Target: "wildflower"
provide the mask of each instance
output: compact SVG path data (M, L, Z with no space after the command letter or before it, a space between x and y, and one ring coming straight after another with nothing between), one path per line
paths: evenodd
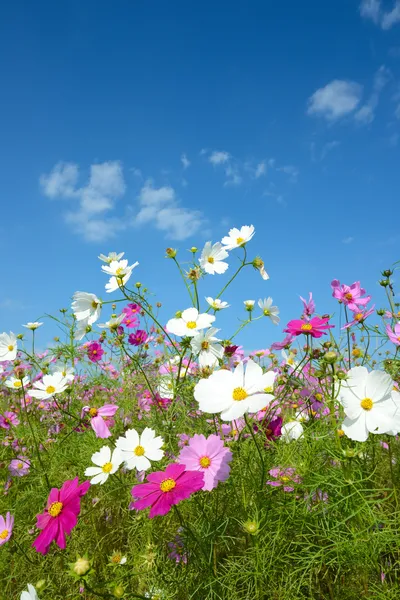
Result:
M252 312L252 311L254 307L255 301L253 300L245 300L244 302L245 308L248 312Z
M92 328L85 319L81 321L79 321L75 329L74 334L74 339L78 341L79 341L88 333L92 330Z
M219 299L214 299L211 297L207 297L205 298L207 302L215 312L229 307L230 305L226 302Z
M87 347L87 354L90 361L95 363L100 361L104 353L104 351L100 343L99 343L95 341L91 341Z
M123 253L110 252L107 256L101 253L98 257L100 260L108 264L109 264L114 261L120 261L124 255L126 253L122 252Z
M249 520L242 523L242 526L245 531L251 535L257 535L259 532L259 524L255 521L251 521Z
M29 379L26 375L22 378L17 378L13 376L9 377L4 383L8 388L17 391L27 387L29 383Z
M78 557L75 563L70 564L72 570L72 574L74 574L79 577L81 577L86 574L90 570L91 566L90 562L86 556L82 557Z
M278 325L280 318L278 317L279 311L278 306L272 306L273 301L271 297L266 298L268 299L260 300L258 301L258 305L262 311L265 316L269 317L274 325Z
M258 270L263 280L268 280L269 276L265 269L264 263L262 259L258 257L257 257L253 260L252 264L254 268Z
M8 430L12 427L10 426L15 426L19 424L19 420L17 416L14 412L6 411L5 411L3 415L0 415L0 428L6 429Z
M168 546L170 550L168 557L169 559L174 560L177 564L180 563L187 564L188 555L185 549L184 541L182 537L178 534L175 538L173 542L168 542ZM178 531L182 530L180 528Z
M107 481L108 477L117 471L123 460L120 452L118 448L113 451L111 456L111 449L107 446L103 446L100 450L92 455L91 460L96 466L94 467L88 467L85 471L85 476L90 477L94 476L90 481L90 485L103 484Z
M366 310L358 309L357 311L353 311L353 319L342 327L342 329L346 329L358 324L362 324L366 319L369 316L374 312L375 305L374 305L370 308L372 309Z
M307 301L302 297L300 295L300 298L303 303L304 309L303 314L305 318L311 317L313 313L314 315L315 309L315 304L312 297L312 293L310 291L309 293L309 300Z
M160 377L157 388L157 392L162 397L160 398L173 399L174 395L174 381L171 375L165 375Z
M276 373L270 371L264 374L261 367L250 359L247 363L245 372L243 361L238 364L234 372L224 369L214 371L208 379L201 379L196 385L194 391L194 397L199 404L199 408L202 412L215 413L221 412L221 418L227 422L242 416L247 412L254 413L270 404L274 397L272 393Z
M284 492L293 492L294 488L293 483L297 484L301 482L301 479L299 475L297 475L294 468L283 468L277 467L270 470L269 471L270 476L274 478L274 480L267 481L266 484L275 487L283 487Z
M174 318L169 320L166 327L168 332L180 336L186 336L193 337L197 334L199 330L210 327L215 320L215 316L209 315L205 313L200 314L196 308L189 308L183 311L180 318Z
M128 265L128 261L124 259L125 260L112 261L106 266L102 265L102 270L107 274L111 275L109 282L104 286L108 294L126 285L132 274L133 269L140 263L136 262L132 265Z
M109 559L111 565L123 565L125 564L127 560L126 556L122 556L121 552L115 551L112 554Z
M85 406L82 411L85 412L89 415L92 428L98 438L107 438L111 436L111 433L109 429L106 421L108 417L112 417L118 409L118 406L111 404L106 404L99 408Z
M399 322L394 326L394 330L393 331L389 325L386 326L386 332L389 338L395 345L400 346L400 322Z
M282 440L287 443L298 439L302 436L303 432L303 426L301 422L296 420L287 422L281 427Z
M276 342L271 345L271 350L280 350L286 348L288 348L292 343L295 338L295 336L288 334L284 339L282 342Z
M108 329L113 332L117 331L122 322L124 318L124 314L117 316L112 316L110 320L104 323L98 324L98 327L102 329Z
M221 340L213 336L220 330L212 327L204 331L199 332L191 339L191 348L193 352L198 358L200 367L212 367L218 364L218 360L222 358L224 351L223 346L219 343Z
M346 381L342 383L339 393L339 400L343 407L346 417L341 428L349 438L356 441L366 441L369 433L386 433L393 428L395 413L397 409L392 397L393 380L387 373L377 370L369 372L366 367L358 366L349 370Z
M76 319L78 322L83 321L88 325L91 325L99 319L101 313L102 303L100 299L95 294L79 291L74 293L73 298L72 309Z
M226 250L232 250L239 247L243 246L251 240L255 233L255 230L253 225L249 226L243 226L239 229L235 228L230 229L228 236L223 237L221 241L223 245Z
M137 305L128 305L121 310L124 314L124 318L122 322L122 323L125 327L129 329L138 327L139 323L139 319L137 316L137 312L139 312L131 307Z
M39 600L38 594L37 594L36 590L33 585L29 584L27 586L28 591L22 591L20 598L20 600Z
M23 325L22 326L29 329L33 331L37 329L38 328L43 325L43 323L37 322L28 322L27 324Z
M202 489L204 484L204 476L202 472L185 470L185 465L181 464L169 464L165 471L153 472L147 475L147 479L148 483L135 485L130 492L135 500L129 507L140 511L151 506L149 517L162 516L168 513L173 505L177 504L183 500L188 498L194 493Z
M323 330L329 329L334 327L334 325L328 325L329 317L323 318L318 317L314 317L308 321L298 320L292 320L288 323L286 328L284 332L297 336L302 334L309 335L315 338L319 338L327 333Z
M139 346L145 344L147 340L148 336L146 331L138 329L136 332L132 333L128 336L128 343L135 346Z
M135 429L126 430L125 437L119 437L116 443L117 447L121 453L122 460L125 461L125 467L129 470L136 469L139 471L145 471L149 469L152 461L159 461L164 457L164 452L161 448L164 442L162 437L156 435L154 430L146 427L140 436Z
M222 260L228 257L228 253L223 249L221 244L218 242L212 245L211 242L206 242L201 255L199 259L200 266L209 274L223 274L228 268L228 264Z
M15 359L17 354L17 338L14 333L11 332L8 334L4 332L0 334L0 362L11 361Z
M46 555L53 540L63 550L66 546L65 534L69 535L77 523L77 518L80 512L80 498L86 494L90 486L90 482L85 482L79 485L78 476L74 479L65 481L60 490L56 488L52 488L49 495L46 508L44 512L37 515L37 528L42 530L32 545L37 551Z
M340 303L344 303L351 311L358 311L360 307L365 306L371 300L371 296L362 297L366 293L365 289L361 288L359 281L354 283L350 286L343 284L341 286L339 280L332 280L331 285L333 292L332 296L337 299Z
M281 355L286 365L287 365L293 369L297 369L298 363L294 360L296 355L292 352L288 353L290 354L288 355L285 350L281 350Z
M28 458L24 456L19 456L15 459L11 460L9 467L10 475L15 476L22 477L28 473L30 469L30 462Z
M281 417L276 417L270 421L263 424L263 428L265 436L266 436L267 440L275 440L279 438L282 434L282 423L283 421Z
M74 379L74 371L73 367L70 367L63 363L64 362L58 361L53 367L53 374L59 373L68 383L71 383Z
M37 381L33 383L34 389L29 391L30 396L41 400L45 400L51 397L56 394L63 393L68 386L67 380L63 377L61 373L58 372L51 375L44 375L41 381Z
M196 434L189 440L189 444L182 449L178 458L178 462L185 465L187 470L194 471L201 471L204 475L204 484L202 489L210 491L218 485L219 481L224 481L229 478L230 468L229 463L232 459L232 453L228 448L224 447L224 443L218 435L211 435L207 438L203 435Z
M13 527L14 521L14 516L11 516L9 512L7 512L5 520L1 514L0 517L0 546L6 543L10 538L12 534Z

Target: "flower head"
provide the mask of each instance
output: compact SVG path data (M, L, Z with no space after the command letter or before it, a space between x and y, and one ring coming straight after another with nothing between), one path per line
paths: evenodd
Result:
M103 271L111 276L108 282L105 287L108 294L126 285L132 274L134 268L140 264L136 262L132 265L128 265L128 261L124 259L125 260L113 260L105 266L103 264L102 269Z
M228 253L223 249L221 244L218 242L213 245L209 242L206 242L199 261L200 265L205 272L209 274L223 274L228 268L228 264L222 260L228 257Z
M206 439L204 435L195 434L189 441L188 445L183 448L180 453L178 458L178 462L185 465L187 470L194 471L201 471L204 475L204 485L202 489L210 491L218 485L219 481L224 481L229 477L230 469L229 463L232 459L232 454L230 450L224 446L224 443L218 435L211 435Z
M17 378L14 376L10 376L4 383L8 388L14 391L19 391L28 386L29 382L29 377L25 376L21 379L22 378Z
M362 324L366 319L369 316L374 312L375 305L374 305L368 310L358 309L357 311L353 311L353 319L342 327L342 329L346 329L358 324Z
M91 485L100 484L104 484L110 475L114 474L118 469L123 460L119 449L115 449L111 455L111 449L107 446L103 446L100 450L92 455L91 460L97 466L93 467L88 467L85 471L85 476L93 478L90 480Z
M243 246L251 240L255 233L255 229L253 225L248 226L243 226L239 229L235 228L230 229L228 236L222 237L222 244L226 250L232 250L239 247Z
M204 313L200 314L196 308L189 308L183 311L180 318L174 318L169 320L166 327L168 332L178 336L186 336L193 337L197 334L199 330L207 328L215 321L215 316Z
M361 288L359 281L349 286L345 284L341 285L338 280L332 280L331 285L333 291L332 296L338 300L339 302L345 304L351 311L358 311L360 307L366 306L372 297L370 296L361 297L366 293L365 289Z
M282 425L281 430L281 438L284 442L288 443L301 437L303 433L303 426L301 422L297 420L292 420Z
M0 514L0 546L6 543L10 538L12 534L13 526L14 522L14 518L8 511L5 518Z
M278 325L280 320L278 316L279 310L277 306L272 306L273 301L271 297L266 298L268 299L260 300L258 301L258 305L262 311L265 316L269 317L274 325Z
M131 304L123 308L122 311L124 314L124 318L122 322L122 323L126 328L130 329L138 327L140 321L137 315L138 311L133 309Z
M204 331L200 331L191 339L191 348L195 356L198 356L199 364L202 367L213 367L218 364L218 360L222 358L224 351L223 346L219 343L221 340L213 336L220 330L212 327Z
M9 411L5 411L3 415L0 415L0 427L8 430L12 427L10 426L15 426L19 424L19 420L17 416L14 412Z
M396 323L393 330L388 324L386 327L386 332L389 338L395 345L400 346L400 322Z
M38 594L37 594L36 590L33 585L29 584L27 586L27 592L26 590L22 591L20 598L20 600L39 600Z
M68 381L63 377L61 373L57 372L50 375L44 375L41 381L37 381L33 383L34 389L29 391L30 396L41 400L45 400L51 397L56 394L63 393L68 386Z
M99 343L95 341L91 341L87 347L87 354L90 361L96 363L94 362L99 362L102 358L104 351L100 343Z
M293 483L297 484L301 482L300 476L296 474L295 469L290 467L288 468L283 468L277 467L269 470L269 475L275 479L266 482L266 484L275 487L283 487L284 492L293 492L294 488Z
M43 325L43 323L37 322L29 322L22 326L29 329L33 331L37 329L38 328Z
M151 466L151 462L156 461L160 461L164 455L164 451L161 449L164 442L163 438L156 435L154 430L146 427L143 431L141 435L134 429L127 430L124 437L119 437L116 444L121 454L121 458L125 463L125 467L130 470L135 469L142 471L148 470Z
M148 336L146 331L138 329L136 332L132 333L128 336L128 343L135 346L140 346L146 343Z
M299 296L303 304L304 309L303 312L304 317L307 318L313 315L315 311L315 303L312 297L312 293L310 291L309 294L309 299L307 302L303 297Z
M11 460L9 467L9 471L12 476L22 477L28 473L30 468L30 461L27 457L23 456L19 456L15 459Z
M211 298L213 297L206 297L206 300L209 305L214 311L218 311L228 307L230 306L227 302L223 301L218 298L216 299Z
M292 335L297 336L302 334L306 335L310 335L315 338L318 338L326 334L325 330L335 327L328 324L329 318L314 317L308 321L300 320L292 320L288 323L286 329L283 331Z
M115 414L118 409L118 406L111 404L106 404L99 408L85 406L82 411L89 415L92 428L98 438L107 438L111 436L111 433L108 427L110 418Z
M101 261L107 263L105 264L109 264L114 261L120 261L124 255L126 253L122 252L122 253L111 252L107 255L101 254L98 257Z
M72 307L73 312L77 321L84 321L87 325L91 325L99 319L101 313L102 303L100 299L95 294L79 291L74 293Z
M8 334L4 332L0 334L0 362L11 361L15 359L17 354L17 338L15 334L11 332Z

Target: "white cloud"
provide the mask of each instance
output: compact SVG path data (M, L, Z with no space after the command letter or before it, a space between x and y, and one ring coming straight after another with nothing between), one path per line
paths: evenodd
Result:
M375 111L378 105L380 94L390 79L391 75L390 71L383 64L374 75L373 90L367 102L355 113L354 117L357 122L361 124L369 124L375 119Z
M256 179L266 174L267 169L266 166L265 162L260 162L259 164L258 162L255 172L255 177Z
M216 165L227 163L230 159L231 158L229 153L225 151L213 151L209 157L208 159L211 164Z
M400 0L397 0L393 5L391 10L385 10L382 6L381 0L362 0L360 7L360 13L362 17L372 20L375 24L380 25L382 29L387 30L391 28L394 25L400 22Z
M50 198L57 198L61 197L66 198L70 198L76 196L76 192L75 187L77 183L79 175L79 168L75 163L60 162L56 164L48 175L42 174L39 181L45 195Z
M362 0L360 7L360 13L362 17L369 19L378 24L380 18L381 4L380 0Z
M324 87L317 90L308 100L308 108L307 113L310 115L315 115L323 117L330 121L334 121L349 114L355 110L360 102L362 94L362 86L355 82L351 81L338 80L334 80Z
M350 236L345 238L342 240L342 243L347 245L348 244L352 243L354 241L354 237Z
M242 176L239 173L237 168L231 165L228 165L225 170L225 173L227 178L225 182L224 181L224 186L236 186L241 184L243 180Z
M188 209L180 205L176 197L175 190L170 186L165 186L158 188L154 187L151 180L147 180L142 188L138 197L140 207L139 211L134 219L135 225L140 225L150 223L160 230L165 231L169 238L176 240L182 240L186 239L198 231L204 222L202 214L198 211Z
M299 169L296 167L292 165L285 165L287 166L277 167L276 170L290 176L290 177L293 181L297 180L297 178L299 174Z
M398 0L394 6L392 10L383 14L381 23L382 29L386 30L391 28L394 25L400 22L400 3Z
M181 162L183 166L184 169L187 169L189 167L191 163L187 157L185 153L184 152L181 156Z

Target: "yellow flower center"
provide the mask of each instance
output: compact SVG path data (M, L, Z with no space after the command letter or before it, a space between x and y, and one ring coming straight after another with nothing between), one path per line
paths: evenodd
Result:
M352 350L352 355L357 358L362 356L362 351L360 349L356 348Z
M116 271L116 276L118 277L122 277L124 274L124 269L121 267L119 267Z
M165 493L170 491L174 489L176 486L176 482L174 479L170 478L163 480L160 485L160 487L161 491Z
M139 445L134 449L134 454L137 456L143 456L145 452L145 450L143 446Z
M57 517L61 512L63 507L63 503L61 502L55 501L57 502L53 502L48 509L48 513L53 517Z
M370 411L373 407L373 402L371 398L364 398L361 402L360 404L362 408L366 411Z
M284 475L280 477L280 480L284 483L286 483L290 481L290 477L289 477L285 475Z
M239 245L243 244L245 240L243 239L245 238L239 237L236 239L236 243Z
M208 456L204 456L200 458L199 462L201 467L206 468L207 468L210 466L211 462L210 458Z
M90 408L89 411L89 415L92 417L96 417L98 413L98 409L96 408Z
M211 257L207 257L209 258L207 259L210 264L214 264L215 260L214 258L210 256Z
M363 313L358 313L354 315L354 319L358 321L362 320L363 318Z
M316 392L315 397L317 401L321 401L323 397L321 393L317 393Z
M4 540L5 539L7 538L9 531L6 529L4 529L0 534L0 539Z
M207 350L209 347L209 342L207 341L203 341L201 345L201 347L203 350Z
M102 470L105 473L110 473L110 472L112 469L112 463L110 462L108 462L103 465Z
M344 430L340 429L336 431L338 432L337 433L339 437L343 437L345 434Z
M304 331L311 331L312 329L312 325L309 323L305 323L301 325L301 330Z
M46 393L51 394L52 394L56 391L55 387L50 385L51 386L47 386L46 391Z
M19 462L18 464L17 462L17 467L18 469L22 469L23 467L23 463Z
M15 381L13 384L14 387L16 388L20 388L22 386L22 382L20 381Z
M345 297L345 299L350 301L351 299L352 301L353 297L351 293L346 293L344 297Z
M187 328L190 329L195 329L197 327L197 323L194 321L190 321L186 323Z
M111 561L111 562L115 564L119 564L121 562L121 558L122 558L120 554L116 554L112 556Z
M268 309L264 309L263 313L265 317L266 316L269 316L270 314L270 310Z
M10 351L10 352L14 350L14 346L13 345L9 345L8 347L8 351Z
M232 393L233 400L237 401L241 401L247 398L248 396L247 392L246 391L243 387L238 387L234 389Z
M98 302L94 301L91 303L91 305L93 309L97 309L98 305Z
M267 386L269 387L264 388L264 392L268 394L272 393L273 391L273 387L271 386Z

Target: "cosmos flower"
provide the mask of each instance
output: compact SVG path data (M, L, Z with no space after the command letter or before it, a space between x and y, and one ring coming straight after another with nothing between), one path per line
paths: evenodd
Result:
M28 377L26 376L25 376L21 379L14 376L10 376L4 383L8 388L15 391L19 391L20 390L27 387L30 381Z
M0 334L0 362L11 361L15 359L17 354L17 339L16 335L12 332L8 334L4 332Z
M212 327L206 330L198 332L197 335L192 338L191 343L191 348L195 356L198 356L198 359L200 367L214 367L223 356L224 354L224 347L219 343L221 340L213 336L220 330Z
M202 489L210 491L217 486L220 481L224 481L229 477L230 471L229 463L232 459L232 453L229 449L225 447L223 442L218 435L210 435L207 439L204 435L195 434L181 451L178 458L178 462L185 465L187 470L192 471L201 471L204 475L204 484Z
M293 483L297 484L301 482L300 476L296 474L295 469L290 467L288 468L283 468L277 467L269 470L269 475L275 479L266 482L266 485L269 485L273 487L283 487L284 492L293 492L294 488Z
M14 516L11 516L9 512L7 512L5 520L1 514L0 517L0 546L6 543L10 538L12 534L13 527L14 521Z
M108 329L111 331L117 331L123 320L125 316L123 313L122 315L111 317L110 320L104 323L98 324L98 327L102 329Z
M65 481L60 490L56 488L52 488L49 495L46 508L44 512L37 515L37 527L41 532L32 545L39 553L46 554L49 550L50 546L53 540L63 550L66 546L65 534L69 535L77 523L77 518L80 512L80 498L87 493L91 483L88 481L79 485L78 480L78 476L74 479Z
M288 348L292 343L295 338L295 336L289 334L280 342L274 342L271 346L271 350L280 350L286 348Z
M232 250L239 247L243 246L251 240L255 233L255 229L253 225L249 226L243 226L239 229L235 228L230 229L228 236L223 237L221 241L223 246L227 250Z
M100 343L99 343L95 341L91 341L87 347L87 355L90 361L95 363L101 361L104 351Z
M312 294L313 293L309 292L309 299L307 302L303 297L299 296L303 304L304 309L303 310L303 314L305 318L311 317L314 314L315 310L315 302L313 301Z
M211 297L206 297L205 299L209 305L214 311L218 311L229 307L230 305L226 302L219 299L214 299Z
M118 469L123 460L120 452L117 447L111 455L111 449L107 446L103 446L100 450L92 455L91 460L97 466L93 467L88 467L85 471L85 476L93 478L89 481L91 485L101 484L101 485L105 483L110 475L114 474Z
M375 306L374 304L369 310L365 310L359 309L357 311L353 312L353 319L342 327L342 329L346 329L358 324L362 324L366 319L369 316L374 312Z
M273 301L271 297L267 297L269 298L263 300L259 299L258 304L264 315L265 316L269 317L274 325L278 325L280 320L278 316L279 310L277 306L272 306Z
M61 373L57 372L50 375L44 375L41 381L36 381L32 384L34 388L29 391L30 396L41 400L45 400L51 397L56 394L63 393L68 386L68 381L63 377Z
M60 361L55 364L54 364L52 368L53 374L59 373L68 383L71 383L74 379L74 368L70 366L68 366L64 363Z
M78 322L83 321L88 325L92 325L94 323L100 318L102 303L100 299L95 294L78 291L74 293L73 298L72 309L76 319Z
M389 325L386 326L386 332L389 338L395 345L400 346L400 322L399 322L394 326L394 330L393 331Z
M245 309L250 312L253 310L255 302L254 300L247 300L243 301L243 302L245 306Z
M29 584L27 584L27 592L26 590L22 591L20 598L20 600L39 600L38 594L37 594L36 590L33 585Z
M125 461L125 465L128 470L136 469L140 471L148 470L151 466L151 462L156 461L160 461L164 455L162 448L164 441L162 437L156 435L155 431L147 427L143 431L141 435L134 429L127 430L124 437L119 437L115 445L119 449L123 461Z
M21 477L29 473L30 468L30 461L27 457L23 456L19 456L15 459L11 460L9 467L9 471L12 476Z
M282 425L281 430L281 438L284 442L288 443L295 440L299 439L303 434L303 430L304 432L303 426L301 422L297 420L292 420Z
M147 332L143 330L138 329L136 332L132 333L128 336L128 343L135 346L139 346L145 344L148 338Z
M212 275L217 274L223 274L228 268L228 264L222 260L228 257L228 253L223 249L221 244L218 242L213 245L208 241L205 245L199 260L200 265L205 272Z
M186 336L193 337L197 334L199 330L207 328L215 321L215 316L204 313L200 314L196 308L188 308L181 313L181 317L170 319L167 323L166 327L168 332L178 336Z
M5 411L3 415L0 415L0 427L8 430L12 427L10 426L15 426L19 424L19 420L17 416L14 412L9 411Z
M111 277L105 287L108 294L126 285L132 274L134 268L140 264L136 262L132 265L128 265L128 261L124 259L124 260L115 261L111 261L108 265L102 267L102 271L112 276Z
M359 281L354 283L350 286L343 284L341 285L339 280L332 280L331 285L333 291L332 296L338 300L339 302L345 304L351 311L358 311L360 307L364 307L371 300L371 296L362 297L366 293L365 289L361 288Z
M204 484L204 473L196 471L186 471L184 464L169 464L165 471L153 472L147 475L147 483L134 486L131 491L134 500L129 507L140 511L150 506L149 519L158 516L162 516L168 513L173 505L177 504L183 500L188 498L194 493L202 489Z
M111 252L107 255L101 254L98 257L101 261L107 263L105 264L109 264L114 261L120 261L124 255L126 253L122 252L122 253Z
M288 322L286 329L283 331L292 335L297 336L302 334L306 335L310 335L315 338L318 338L326 334L325 330L329 329L334 327L334 325L328 325L329 317L326 318L314 317L308 321L300 320L292 320Z
M37 329L38 328L43 325L43 323L37 322L29 322L22 326L29 329L33 331Z
M118 409L118 406L113 404L106 404L99 408L86 406L83 408L83 412L88 414L90 418L90 422L93 430L98 438L107 438L111 436L111 433L108 427L108 418L114 416Z
M134 310L130 305L123 307L122 311L124 314L124 318L122 322L122 323L126 328L130 329L138 327L138 326L140 322L138 317L137 314L138 311Z
M253 260L252 264L254 268L258 270L263 280L268 280L269 276L265 269L264 261L259 257L257 257Z

